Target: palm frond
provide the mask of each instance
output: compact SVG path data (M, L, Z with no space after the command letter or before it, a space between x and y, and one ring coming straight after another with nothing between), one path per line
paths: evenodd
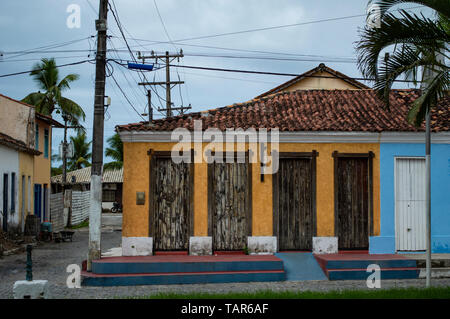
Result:
M381 11L381 15L383 15L393 7L397 5L404 4L415 4L422 5L428 7L445 16L450 17L450 0L371 0L368 5L378 5Z
M423 91L421 96L414 101L411 109L408 114L408 121L416 126L420 126L424 119L427 111L437 104L438 100L443 97L450 88L449 84L450 80L448 69L443 69L439 70L433 69L435 75L428 80L425 85L425 89Z
M361 39L357 42L358 66L364 76L370 78L378 78L379 58L381 52L388 47L395 44L408 44L417 47L431 47L437 50L444 52L448 50L444 44L450 42L450 36L439 23L423 16L420 17L403 11L400 18L388 13L381 19L381 28L372 28L366 27L360 33Z
M110 170L119 169L123 167L123 162L119 161L111 161L113 162L109 162L105 164L104 165L104 170Z
M120 138L119 134L116 133L107 139L107 141L108 145L109 143L109 147L107 147L105 151L105 155L113 159L118 162L122 163L123 161L123 144Z

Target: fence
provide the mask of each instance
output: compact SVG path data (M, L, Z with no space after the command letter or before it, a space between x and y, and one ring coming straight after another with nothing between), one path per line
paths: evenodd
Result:
M79 224L85 220L89 218L90 198L90 191L72 191L72 204L71 225L75 225Z
M58 193L54 194L50 194L50 220L52 223L52 227L54 232L58 232L63 230L65 226L64 221L64 212L63 197L63 193Z
M51 194L50 203L50 218L52 223L53 231L58 232L64 229L67 224L74 226L79 224L89 218L89 207L90 191L80 191L66 190L66 210L64 209L63 192ZM71 221L67 220L70 215Z

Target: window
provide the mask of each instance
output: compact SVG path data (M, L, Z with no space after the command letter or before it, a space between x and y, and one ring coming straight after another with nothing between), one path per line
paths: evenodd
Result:
M49 131L46 127L46 129L44 129L44 157L47 158L49 157Z
M103 202L114 202L115 200L115 191L107 190L103 190L102 199Z
M14 212L15 210L15 202L16 184L16 175L13 171L11 174L11 211Z
M35 149L38 150L39 150L39 127L37 123L35 126Z

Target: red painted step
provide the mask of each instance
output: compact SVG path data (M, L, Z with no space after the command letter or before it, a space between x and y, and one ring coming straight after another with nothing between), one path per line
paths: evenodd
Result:
M170 255L177 256L184 256L188 255L188 251L156 251L155 250L154 255L159 256L172 256Z

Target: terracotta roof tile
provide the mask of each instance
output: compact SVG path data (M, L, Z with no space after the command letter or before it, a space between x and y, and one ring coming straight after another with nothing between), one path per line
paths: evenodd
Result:
M300 90L289 92L283 92L260 99L224 107L162 119L154 120L149 126L147 122L133 123L115 127L119 131L169 131L182 127L193 130L194 120L203 120L203 129L216 128L223 130L227 128L241 128L245 130L251 127L256 128L277 128L281 131L350 131L378 132L385 131L417 131L424 130L424 126L417 128L407 122L407 115L412 103L421 93L417 90L393 90L391 94L391 105L390 110L386 109L383 102L378 98L373 90ZM432 131L449 131L450 125L450 97L446 96L432 112Z
M21 152L24 152L33 155L39 155L43 153L39 151L29 147L22 141L16 139L6 134L0 132L0 145L3 145Z

